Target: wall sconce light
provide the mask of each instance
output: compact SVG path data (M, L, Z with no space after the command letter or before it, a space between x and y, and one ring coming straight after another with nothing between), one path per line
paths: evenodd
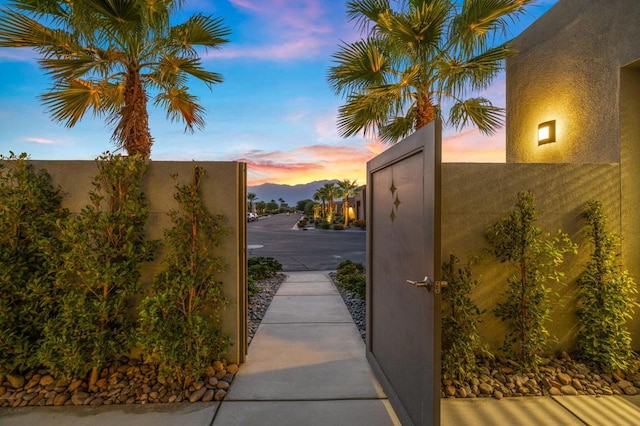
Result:
M555 127L556 121L552 119L551 121L543 122L538 125L538 145L541 145L554 142L556 141L556 136Z

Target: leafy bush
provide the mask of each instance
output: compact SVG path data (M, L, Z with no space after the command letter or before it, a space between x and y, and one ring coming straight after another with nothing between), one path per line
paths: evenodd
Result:
M80 214L63 223L61 238L66 248L62 255L63 265L57 277L55 285L60 294L60 313L48 321L45 328L45 338L39 354L43 364L54 372L67 376L78 374L84 375L88 370L92 370L91 383L95 383L97 372L105 363L129 352L134 341L133 330L133 320L130 315L131 301L139 291L140 270L141 263L152 260L156 244L147 240L144 227L148 216L146 201L140 187L141 180L147 168L146 162L137 156L120 157L107 153L97 159L98 174L93 181L93 189L90 193L91 204L84 207Z
M59 293L54 287L55 271L59 269L59 254L62 250L58 238L57 221L64 220L69 212L61 207L62 195L53 187L50 175L44 170L36 171L24 153L19 156L11 153L9 157L0 156L0 160L12 162L10 166L0 165L0 374L15 371L25 371L39 365L37 353L43 337L44 323L56 313Z
M366 280L365 269L362 263L355 263L350 260L345 260L338 265L337 270L337 284L346 290L356 293L360 298L365 299L366 295Z
M336 230L343 230L344 228L343 224L342 224L337 223L333 225L333 229Z
M259 281L274 277L278 272L282 270L282 264L272 257L253 257L248 259L248 293L250 297L259 292L256 282Z
M144 299L141 305L139 338L147 362L157 362L162 375L174 375L181 384L198 378L228 347L230 339L217 328L225 301L222 291L222 283L216 279L226 268L224 260L215 254L227 232L222 215L212 215L203 203L201 197L201 185L205 170L195 165L190 183L176 186L175 198L179 205L179 210L173 210L169 213L174 227L165 231L165 239L169 252L164 261L167 268L155 277L151 294Z
M366 229L366 221L364 220L359 219L354 221L353 221L352 225L361 229Z
M315 224L316 228L320 228L321 229L326 230L330 229L331 226L329 222L324 219L320 219L322 220L317 220Z
M460 267L458 258L451 254L449 262L445 262L442 267L443 274L442 278L449 284L442 289L443 298L442 335L442 364L443 378L448 379L465 381L478 376L479 369L476 358L477 355L490 356L485 344L483 344L478 330L479 316L482 313L470 297L470 293L479 283L473 277L469 266Z
M248 276L254 280L258 281L274 277L283 267L281 263L272 257L253 257L248 259Z
M618 239L606 231L606 218L599 202L591 201L587 204L584 216L588 225L588 232L593 248L591 258L577 283L580 288L578 299L578 316L580 320L578 335L578 345L581 354L585 359L593 362L606 371L628 370L634 357L631 348L631 335L627 328L627 321L633 318L633 309L637 304L634 297L637 292L636 285L626 271L622 269L617 251Z
M306 219L304 219L304 218L300 220L297 225L299 228L303 228L307 226L308 223Z
M550 319L551 303L549 299L550 288L545 285L549 282L559 283L564 274L558 270L566 252L575 252L576 248L567 235L559 231L555 237L543 233L535 224L537 217L533 196L529 191L518 193L516 207L487 230L487 235L493 255L502 262L510 263L515 269L514 274L508 280L508 287L505 300L499 303L494 311L495 315L507 323L510 329L501 348L508 355L519 361L522 367L536 370L550 337L545 325Z

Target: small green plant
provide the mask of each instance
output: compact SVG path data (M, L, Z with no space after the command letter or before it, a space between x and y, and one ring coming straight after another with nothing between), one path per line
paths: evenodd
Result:
M358 219L353 222L352 225L361 229L364 230L366 229L366 221L364 220Z
M254 280L258 281L274 277L283 267L281 263L272 257L253 257L248 259L248 275Z
M251 296L259 292L256 282L259 281L274 277L283 268L282 264L272 257L253 257L248 259L248 294Z
M319 220L318 219L315 223L316 228L320 228L321 229L326 230L330 229L331 225L327 220L323 219Z
M508 288L505 294L505 300L499 303L494 311L496 316L507 323L510 329L501 348L506 354L519 362L523 368L537 370L542 354L550 340L550 336L545 324L550 320L551 303L549 299L550 288L547 283L560 283L563 274L559 269L567 252L576 252L576 248L567 235L559 231L555 237L543 233L535 224L537 216L533 195L529 191L518 193L516 207L487 230L487 236L493 255L502 262L511 264L515 270L515 274L508 278Z
M167 269L155 277L151 293L141 303L139 339L146 361L157 363L162 375L175 377L180 384L197 379L229 346L229 338L220 331L218 326L222 310L226 303L222 290L222 284L217 278L226 268L223 259L216 254L227 232L224 216L211 214L202 202L201 185L205 170L195 165L190 183L176 186L175 198L180 208L169 212L174 227L165 231L165 243L169 252L164 261Z
M634 357L631 348L631 336L626 323L633 318L633 309L639 305L635 302L636 286L629 274L622 268L617 250L618 242L617 236L609 234L606 229L606 219L600 202L590 200L587 204L584 214L588 227L588 232L593 248L591 258L577 283L580 288L578 298L578 309L577 314L580 320L578 335L578 345L581 355L587 360L593 362L606 371L625 371L630 369Z
M459 266L459 260L455 255L451 255L448 262L443 263L442 270L442 279L449 284L442 289L443 299L442 334L442 366L443 378L454 380L466 381L478 376L479 369L477 362L477 355L491 356L482 340L478 330L479 316L482 313L470 297L470 293L478 285L478 281L472 276L470 266Z
M136 156L123 157L107 153L97 159L98 174L93 181L93 190L89 193L91 202L79 214L62 224L61 238L66 248L62 255L63 264L56 280L56 287L60 294L60 312L46 323L45 338L39 354L42 363L54 372L67 376L85 374L91 369L90 385L96 382L98 370L108 362L123 354L128 354L134 342L131 299L139 292L140 269L142 262L151 261L157 244L146 239L145 228L148 212L144 195L141 191L141 181L147 169L147 162Z
M62 196L60 191L54 188L50 176L45 169L35 170L27 155L10 153L8 157L0 156L0 161L8 161L10 165L0 164L0 374L31 369L39 365L37 353L43 337L44 323L57 312L59 292L54 288L55 272L59 267L61 247L59 243L57 222L68 217L68 210L61 208Z
M361 299L365 299L366 295L366 280L365 269L362 263L356 263L349 260L345 260L338 265L337 270L337 285L358 295Z
M344 228L343 224L337 223L333 225L333 229L336 230L343 230Z

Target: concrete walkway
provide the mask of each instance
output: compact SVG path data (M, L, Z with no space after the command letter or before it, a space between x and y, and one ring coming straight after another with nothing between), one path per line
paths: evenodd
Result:
M142 426L247 426L316 425L373 426L399 424L395 414L368 365L363 342L339 294L325 272L295 272L290 274L277 293L250 346L246 364L242 365L226 398L222 403L170 404L88 407L40 407L12 409L0 409L0 426L34 425L99 426L137 425ZM466 399L442 399L442 426L470 425L565 426L575 425L604 426L640 426L640 397L609 397L572 396L568 397L538 397L494 399L490 398Z

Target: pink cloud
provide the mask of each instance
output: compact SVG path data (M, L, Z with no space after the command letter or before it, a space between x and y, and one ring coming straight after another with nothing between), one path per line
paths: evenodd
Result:
M322 40L311 37L265 46L233 47L226 47L221 50L215 50L209 51L201 55L203 59L210 58L235 59L236 58L248 58L270 60L281 60L314 57L325 43Z
M261 39L269 40L260 45L236 46L230 45L219 51L208 52L204 57L213 58L247 58L271 60L284 60L296 58L311 58L316 56L326 49L333 49L340 36L334 27L334 22L341 22L344 18L344 12L342 8L330 7L320 0L299 0L295 1L285 0L229 0L233 5L254 19L253 27L268 34Z
M340 146L320 145L314 145L301 147L288 151L275 151L267 152L256 150L245 152L237 161L247 162L248 172L248 184L252 186L267 182L292 184L303 183L323 179L342 179L346 178L364 183L366 171L366 162L377 154L377 146L374 142L363 145L354 143L353 145Z

